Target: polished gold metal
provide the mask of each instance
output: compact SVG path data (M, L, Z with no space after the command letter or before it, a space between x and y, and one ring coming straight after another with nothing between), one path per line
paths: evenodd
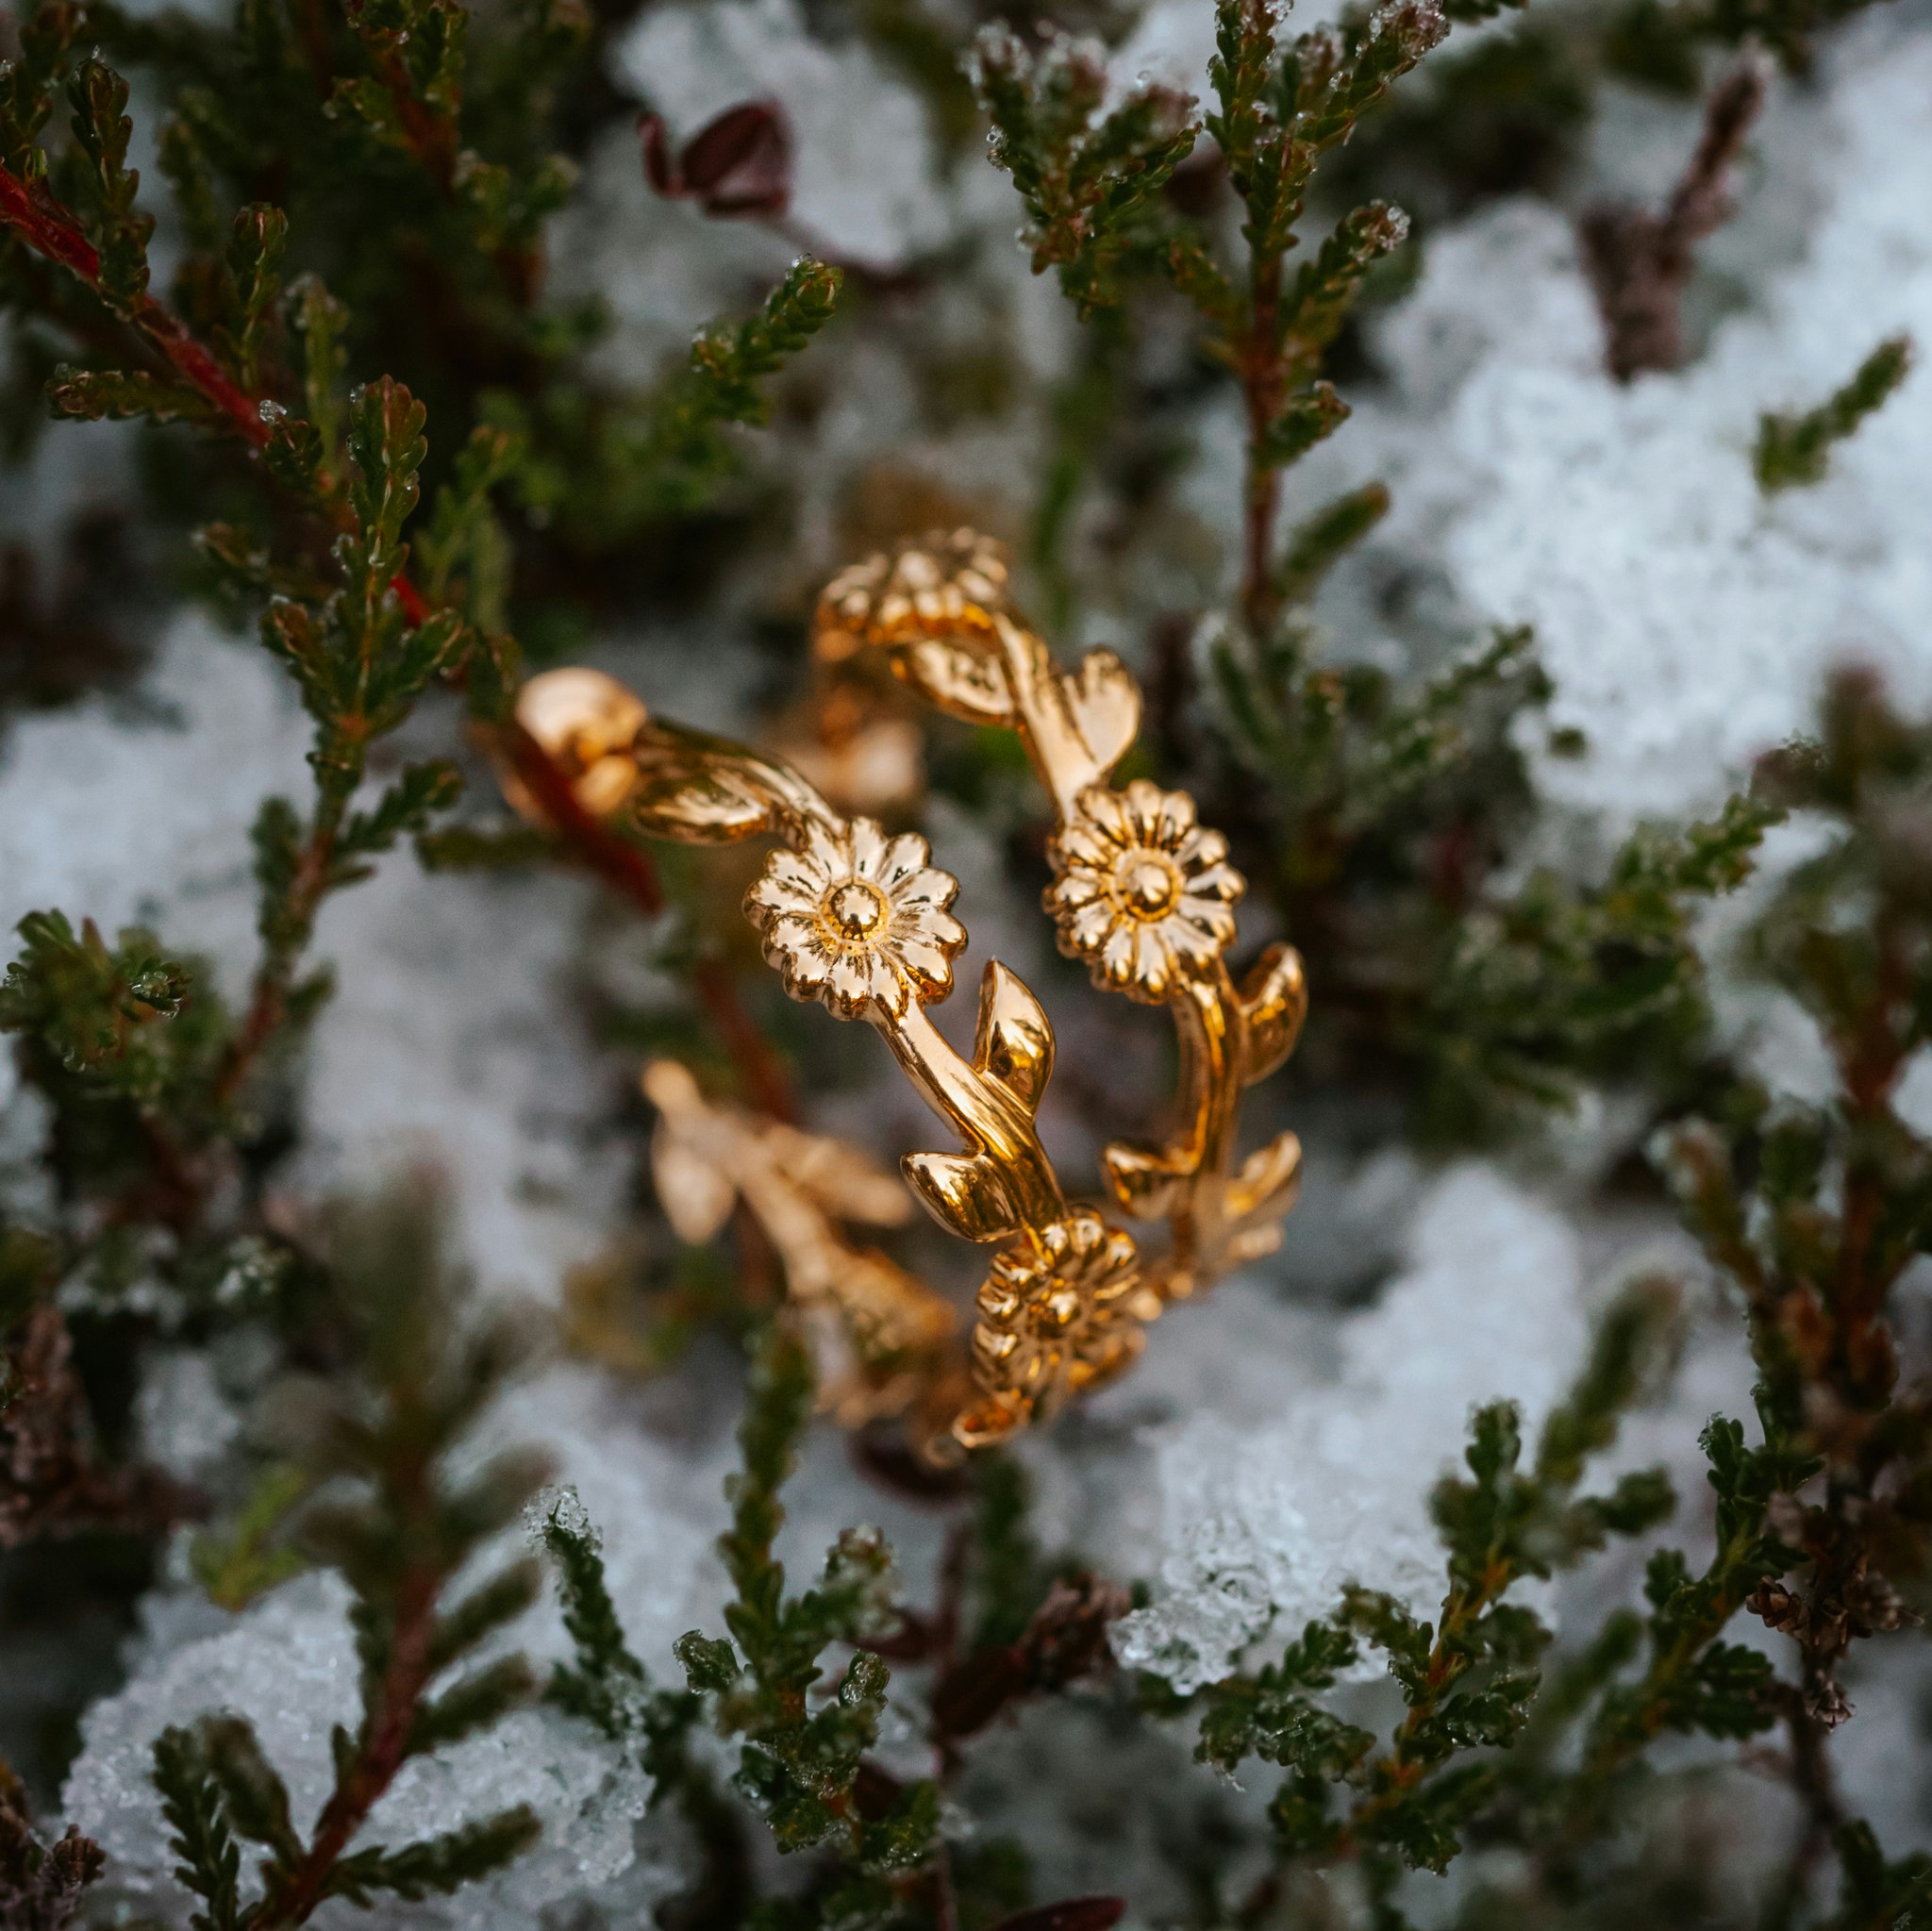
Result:
M1224 962L1244 882L1227 862L1224 838L1198 824L1193 799L1138 778L1117 791L1106 781L1139 732L1140 689L1112 651L1090 651L1074 671L1063 673L1008 600L1009 572L1001 547L969 530L936 534L844 572L822 596L815 633L820 656L840 660L861 649L880 650L905 682L952 716L1016 731L1057 814L1045 908L1055 917L1060 950L1086 962L1096 985L1170 1009L1178 1032L1180 1074L1174 1135L1158 1147L1115 1140L1102 1154L1108 1191L1128 1215L1170 1223L1171 1247L1146 1274L1162 1302L1187 1298L1230 1269L1274 1250L1297 1187L1301 1151L1297 1136L1284 1132L1242 1160L1236 1152L1241 1092L1279 1067L1294 1047L1307 1000L1300 956L1286 944L1271 945L1237 986Z
M777 1249L803 1320L842 1329L841 1355L821 1337L832 1404L848 1422L906 1413L930 1454L944 1432L966 1449L999 1440L1128 1367L1162 1307L1274 1246L1294 1191L1300 1146L1286 1133L1244 1160L1235 1153L1240 1094L1290 1053L1307 1004L1298 957L1274 945L1237 987L1224 963L1243 883L1187 796L1138 780L1117 791L1108 779L1139 729L1139 688L1115 656L1096 650L1067 674L1009 607L1004 554L962 531L878 558L835 580L820 605L818 651L832 660L878 650L906 683L953 716L1017 730L1056 810L1048 907L1064 951L1087 961L1097 984L1173 1012L1182 1053L1177 1130L1158 1147L1115 1141L1103 1156L1108 1190L1129 1216L1169 1224L1167 1251L1149 1263L1130 1232L1068 1197L1038 1134L1037 1114L1054 1065L1054 1031L1038 999L997 959L984 969L972 1057L955 1053L925 1012L949 995L966 933L951 913L958 881L931 863L926 841L840 811L794 768L744 747L651 718L636 696L598 672L551 672L524 687L518 718L558 763L587 808L644 837L718 843L771 833L780 839L744 905L791 995L872 1025L962 1148L907 1155L901 1172L934 1218L959 1237L998 1247L977 1299L967 1398L944 1302L881 1255L849 1245L835 1223L877 1215L878 1195L809 1178L810 1173L860 1173L849 1150L707 1103L684 1069L657 1061L644 1076L661 1121L657 1155L660 1197L678 1230L712 1232L741 1200ZM537 806L512 783L508 794L530 816Z
M667 1218L680 1238L698 1244L713 1238L739 1206L754 1217L784 1271L789 1302L797 1310L816 1364L819 1405L849 1427L923 1408L938 1388L958 1389L958 1322L949 1303L874 1247L852 1240L844 1224L883 1229L902 1226L915 1209L899 1179L850 1145L706 1099L691 1073L675 1060L657 1059L644 1066L640 1084L659 1116L652 1143L653 1177Z

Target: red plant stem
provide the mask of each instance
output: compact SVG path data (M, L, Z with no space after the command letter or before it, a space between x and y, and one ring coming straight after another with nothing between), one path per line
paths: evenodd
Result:
M399 1589L393 1647L367 1741L347 1775L339 1782L317 1822L315 1832L302 1859L285 1883L270 1894L253 1931L275 1931L303 1924L324 1900L337 1862L400 1770L421 1701L434 1673L429 1666L429 1639L437 1601L445 1577L434 1568L415 1564L406 1573Z
M258 450L269 441L270 428L260 415L259 406L229 378L218 361L167 308L151 295L143 294L126 318L187 383L198 391ZM36 183L26 182L0 165L0 220L37 251L75 275L97 293L101 293L99 256L74 213Z
M666 899L650 857L583 809L564 775L532 736L514 721L501 728L505 752L515 771L575 854L648 917L662 912ZM749 1095L761 1109L780 1120L796 1121L797 1107L779 1062L750 1017L725 967L715 957L701 955L691 971L694 991L724 1040ZM267 444L271 432L258 399L242 391L171 309L145 294L128 321L257 452ZM0 224L101 295L98 255L75 215L37 182L27 183L0 164ZM281 976L263 974L219 1080L218 1092L231 1099L279 1024L287 996ZM430 604L405 574L391 581L412 624L430 615ZM312 841L303 865L319 878L325 870L332 837Z

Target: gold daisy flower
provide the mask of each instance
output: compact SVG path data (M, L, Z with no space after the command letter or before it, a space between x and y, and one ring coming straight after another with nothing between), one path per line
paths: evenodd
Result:
M1065 1396L1100 1385L1132 1363L1144 1344L1143 1323L1158 1316L1160 1302L1143 1284L1134 1238L1087 1209L1078 1209L998 1253L977 1295L978 1321L972 1341L976 1375L987 1398L960 1418L955 1432L964 1446L976 1446L1001 1439L1041 1411L1050 1414Z
M879 554L836 576L821 597L816 648L826 660L848 656L862 645L902 641L918 632L955 629L975 620L975 613L1003 607L1009 574L1003 545L964 528L954 532L932 532L891 555Z
M1245 889L1241 875L1225 862L1226 843L1221 833L1198 825L1192 798L1138 778L1119 791L1093 786L1079 795L1075 815L1053 841L1054 883L1044 894L1044 905L1057 920L1061 952L1087 960L1095 983L1150 1004L1165 1001L1177 976L1191 966L1208 966L1236 936L1232 906Z
M812 826L802 849L777 849L745 896L745 911L762 934L764 957L781 972L788 993L801 1001L819 1000L841 1020L864 1017L874 1007L891 1018L903 1017L912 997L924 1003L944 996L952 984L952 960L966 944L966 932L947 910L959 888L954 876L928 864L928 842L914 833L889 839L875 821L859 817L839 831Z

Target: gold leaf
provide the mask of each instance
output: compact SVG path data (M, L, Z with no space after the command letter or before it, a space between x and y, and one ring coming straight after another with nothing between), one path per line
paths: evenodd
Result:
M733 760L714 753L673 751L650 758L625 805L625 814L640 833L682 842L708 843L735 841L774 827L778 816L768 791L755 779L752 759Z
M836 1218L876 1226L898 1226L909 1220L913 1205L897 1175L876 1164L855 1146L837 1139L805 1133L774 1121L761 1127L764 1142L784 1178Z
M998 1165L982 1156L914 1152L902 1157L902 1170L908 1181L935 1218L948 1229L972 1241L984 1242L1001 1239L1015 1231L1019 1224L1008 1200Z
M1292 1051L1307 1009L1307 992L1301 957L1291 946L1280 943L1270 946L1241 982L1239 1001L1246 1026L1247 1041L1243 1078L1248 1083L1258 1081L1276 1070Z
M1139 1147L1124 1141L1114 1141L1103 1148L1101 1163L1109 1192L1124 1210L1140 1219L1159 1219L1170 1215L1180 1203L1192 1177L1191 1170L1177 1165L1166 1151Z
M1117 656L1109 650L1089 651L1076 670L1062 677L1062 690L1068 712L1095 765L1095 778L1106 775L1134 741L1140 728L1141 703L1139 685Z
M975 1038L975 1067L1005 1086L1031 1113L1037 1110L1054 1067L1055 1041L1050 1021L1037 998L1017 975L997 959L989 962L982 978Z
M1228 1188L1228 1204L1231 1214L1238 1219L1266 1213L1276 1218L1290 1210L1298 1190L1302 1150L1297 1135L1286 1131L1247 1157Z
M1008 726L1015 723L1014 707L1004 670L983 644L967 639L922 638L893 652L893 671L945 712L963 721L983 725Z

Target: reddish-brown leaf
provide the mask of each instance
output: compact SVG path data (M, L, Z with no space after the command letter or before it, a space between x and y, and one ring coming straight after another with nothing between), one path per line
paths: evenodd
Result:
M708 214L722 218L779 216L789 207L791 180L791 137L781 108L774 102L749 102L728 108L702 127L675 156L661 117L650 113L640 122L644 175L655 191L666 197L696 200Z

